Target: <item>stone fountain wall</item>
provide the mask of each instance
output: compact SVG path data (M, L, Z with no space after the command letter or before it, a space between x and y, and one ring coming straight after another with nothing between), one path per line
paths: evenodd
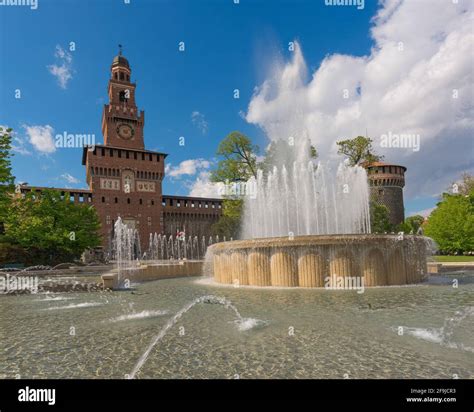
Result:
M404 285L420 282L427 274L427 246L425 238L417 236L405 236L401 238L396 235L331 235L329 236L301 236L293 238L271 238L226 242L213 245L209 248L209 257L212 261L211 268L215 280L219 283L258 286L311 287L324 287L327 276L351 277L364 277L364 286Z
M165 279L196 276L200 276L203 269L203 261L171 261L169 260L156 263L151 262L147 264L142 264L127 270L122 276L123 277L122 282L127 279L131 282L139 282L152 281L161 279ZM102 280L104 289L119 289L117 269L113 271L102 275Z

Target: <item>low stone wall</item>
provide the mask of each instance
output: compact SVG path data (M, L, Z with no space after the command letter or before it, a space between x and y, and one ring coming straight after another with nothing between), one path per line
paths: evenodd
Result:
M275 238L225 242L212 245L208 250L212 264L214 278L218 283L260 286L309 287L324 287L326 277L364 277L364 286L402 285L420 282L427 274L426 258L427 254L426 238L415 236L405 236L401 238L396 235L333 235L329 236L301 236L293 238Z
M122 282L128 278L130 282L141 282L180 277L200 276L202 273L203 261L166 261L166 262L142 264L139 267L130 269L123 276ZM104 288L115 289L117 286L117 271L115 270L106 274L102 275L103 284Z

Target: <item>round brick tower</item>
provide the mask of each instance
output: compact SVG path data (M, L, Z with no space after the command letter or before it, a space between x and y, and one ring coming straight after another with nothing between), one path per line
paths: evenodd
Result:
M390 224L397 225L404 221L404 211L403 188L405 184L404 174L407 169L403 166L381 162L373 162L364 165L367 171L370 189L371 200L379 204L385 205L389 211Z

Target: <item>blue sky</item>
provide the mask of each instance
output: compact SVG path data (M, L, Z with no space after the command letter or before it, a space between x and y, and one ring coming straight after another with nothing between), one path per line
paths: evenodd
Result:
M374 44L370 29L375 24L371 20L380 8L375 1L366 1L365 8L325 6L324 1L242 0L237 5L231 0L168 1L132 0L127 4L122 0L79 1L75 0L39 0L38 9L16 6L0 6L0 124L14 128L16 153L13 161L14 173L18 181L25 181L32 185L68 187L86 187L80 148L49 150L41 140L48 125L53 136L58 133L95 134L97 142L102 142L100 126L102 106L106 101L106 89L111 62L121 43L132 68L132 78L137 84L136 98L138 107L145 111L145 144L148 149L168 153L169 174L162 189L165 194L188 194L193 188L197 179L205 180L206 173L212 165L218 142L233 130L241 130L263 148L270 142L261 129L267 125L256 116L249 121L249 107L257 87L266 81L276 63L291 65L294 53L288 51L288 42L295 40L301 45L308 73L316 73L325 56L343 55L355 58L371 55ZM435 190L421 196L414 193L405 197L407 213L432 207L436 203ZM240 99L233 99L233 89L240 89ZM177 45L185 41L185 52L180 52ZM179 146L179 136L185 136L185 146ZM75 50L70 51L70 42L75 42ZM21 92L21 98L14 98L17 90ZM57 72L70 79L54 74L54 64Z

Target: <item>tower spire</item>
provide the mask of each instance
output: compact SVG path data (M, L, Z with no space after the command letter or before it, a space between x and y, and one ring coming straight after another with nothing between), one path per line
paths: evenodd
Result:
M118 44L119 50L119 56L122 56L122 48L123 48L122 44Z

